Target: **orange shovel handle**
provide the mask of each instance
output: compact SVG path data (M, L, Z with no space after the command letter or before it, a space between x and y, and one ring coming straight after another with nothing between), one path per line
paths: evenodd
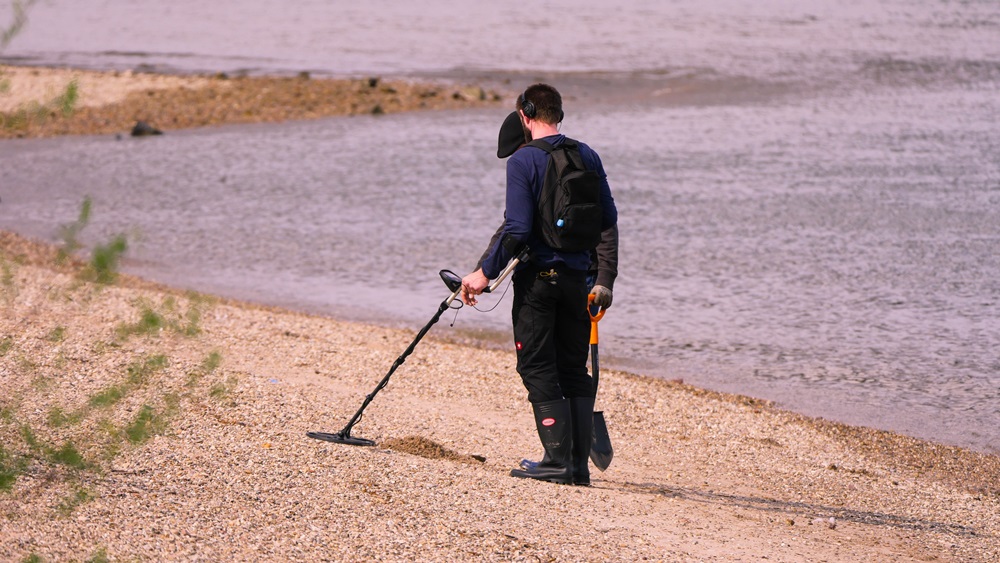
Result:
M590 344L594 345L598 344L598 323L603 317L607 309L601 308L596 315L592 313L591 306L596 296L593 294L588 294L588 304L587 308L588 314L591 320L591 325Z

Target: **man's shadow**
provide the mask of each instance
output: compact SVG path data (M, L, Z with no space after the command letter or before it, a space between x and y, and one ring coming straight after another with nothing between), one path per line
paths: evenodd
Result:
M636 483L632 482L616 483L595 480L592 484L592 488L644 494L660 497L681 499L710 504L776 513L812 519L821 516L825 518L833 517L837 520L915 531L927 531L942 532L958 536L975 537L983 534L974 527L961 525L874 511L858 510L805 502L785 501L761 497L737 495L682 487L670 487L652 483Z

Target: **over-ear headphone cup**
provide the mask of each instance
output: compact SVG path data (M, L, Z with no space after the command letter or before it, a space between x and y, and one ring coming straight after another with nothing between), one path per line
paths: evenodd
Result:
M526 92L522 92L519 98L521 109L525 116L534 119L536 115L536 109L533 103L526 98Z

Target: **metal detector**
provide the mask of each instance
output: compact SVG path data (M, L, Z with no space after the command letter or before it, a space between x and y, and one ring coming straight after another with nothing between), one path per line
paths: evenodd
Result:
M353 427L360 419L364 411L380 390L386 386L391 376L396 370L414 350L418 343L434 324L438 322L443 313L450 308L452 302L459 297L462 286L462 279L456 274L449 270L441 270L439 273L445 284L452 293L440 304L436 313L430 320L418 333L414 339L402 354L397 358L388 371L372 392L367 395L362 405L343 429L336 433L316 432L307 432L307 436L315 439L344 444L364 446L374 446L376 441L350 435ZM519 263L528 259L529 255L528 250L525 246L490 285L484 289L484 294L494 291L511 273Z

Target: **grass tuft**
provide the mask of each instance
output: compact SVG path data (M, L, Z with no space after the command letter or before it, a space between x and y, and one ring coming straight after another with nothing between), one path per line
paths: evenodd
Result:
M78 81L74 78L67 86L64 92L54 101L54 105L58 107L63 117L71 117L75 111L75 108L79 98L79 92Z
M119 234L106 244L97 246L93 249L91 260L86 268L81 273L83 279L106 285L114 283L117 278L121 259L128 247L125 235Z
M156 335L168 329L184 336L193 337L201 333L200 323L203 311L211 302L195 292L188 292L188 307L184 311L173 296L166 297L158 308L144 299L138 300L139 312L139 318L134 322L120 324L116 329L117 337L122 340L134 335Z
M14 454L7 452L1 443L0 446L0 491L8 491L12 489L17 479L25 470L27 466L27 460Z
M105 548L101 547L94 552L84 563L109 563L110 561Z
M167 367L168 361L165 355L159 355L151 356L139 361L135 362L128 367L128 376L127 383L134 385L142 385L147 381L152 374Z
M84 197L78 217L74 222L60 226L60 236L62 243L57 255L57 263L64 263L70 256L82 247L78 239L79 233L88 225L91 215L92 201L89 195Z
M124 433L128 441L134 445L141 444L153 436L162 434L167 430L169 417L179 409L179 397L174 394L168 394L163 397L167 406L160 412L156 412L151 405L144 405L131 423L124 428Z
M46 340L56 343L64 341L66 337L66 327L61 326L57 326L46 336Z
M48 457L50 461L56 464L64 465L76 469L85 469L90 466L84 459L82 455L76 448L72 442L68 441L61 448L48 451Z
M154 433L154 428L158 422L156 413L150 405L144 405L132 423L125 427L124 432L129 442L133 444L138 444L147 440Z
M123 398L126 392L125 386L117 385L113 385L93 396L89 399L88 404L93 407L105 407L114 405Z
M47 416L47 421L50 426L54 428L59 428L78 423L83 417L85 411L78 411L74 413L66 413L61 407L53 407L49 412Z
M116 333L121 340L131 335L144 334L158 334L161 330L167 326L167 321L163 316L146 303L141 308L139 319L135 322L130 324L123 323L116 328Z
M193 386L197 384L201 378L215 371L222 364L222 355L217 351L212 351L202 362L198 368L190 372L188 375L187 386Z

